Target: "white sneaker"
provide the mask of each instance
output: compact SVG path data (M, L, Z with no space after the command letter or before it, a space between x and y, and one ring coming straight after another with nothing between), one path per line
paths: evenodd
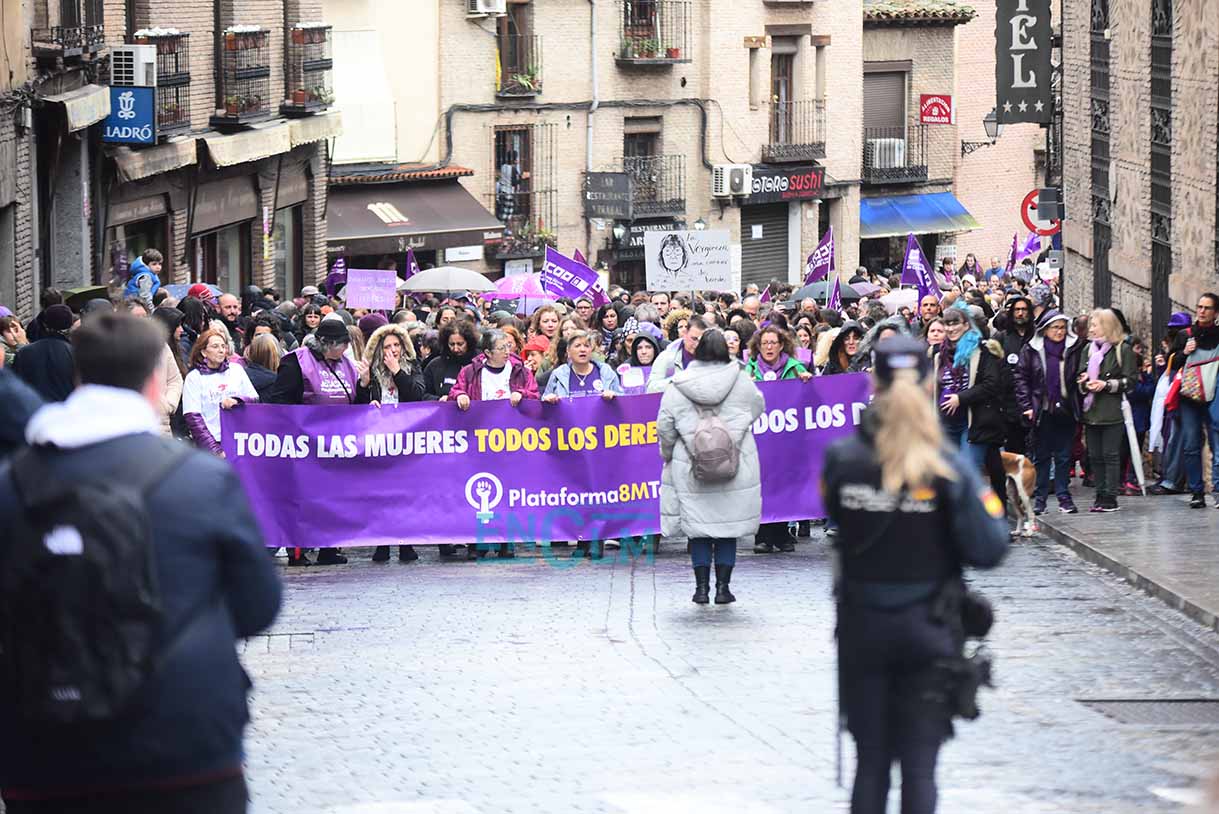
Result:
M603 542L603 547L606 549L616 550L620 549L620 544L618 540L614 539L608 539Z

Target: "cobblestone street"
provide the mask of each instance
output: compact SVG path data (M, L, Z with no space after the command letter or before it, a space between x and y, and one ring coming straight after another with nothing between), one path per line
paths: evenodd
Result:
M819 531L792 555L753 555L743 546L733 585L739 603L725 607L691 605L692 578L682 545L666 544L657 559L575 564L523 556L514 561L438 562L431 548L414 565L372 565L366 549L352 551L352 566L286 570L287 604L274 633L248 642L243 657L255 685L248 768L256 812L422 813L507 812L736 812L845 811L847 794L834 786L834 668L829 562ZM941 812L1177 812L1219 760L1219 729L1201 719L1158 725L1119 723L1079 700L1219 699L1219 637L1051 542L1018 542L1004 566L977 581L999 610L993 641L999 688L982 696L983 719L959 726L940 763ZM845 781L850 781L850 741L845 739Z

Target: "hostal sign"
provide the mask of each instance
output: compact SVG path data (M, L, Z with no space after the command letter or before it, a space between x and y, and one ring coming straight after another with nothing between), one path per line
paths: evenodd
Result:
M1052 40L1050 0L996 0L996 110L998 121L1003 123L1024 122L1047 123L1052 118L1051 84L1051 56Z

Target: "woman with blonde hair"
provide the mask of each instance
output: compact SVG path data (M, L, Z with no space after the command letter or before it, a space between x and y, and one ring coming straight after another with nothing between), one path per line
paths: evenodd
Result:
M259 395L260 402L268 400L271 388L276 381L281 355L281 348L274 334L264 333L255 336L247 346L244 354L246 373Z
M935 766L941 744L950 734L953 709L942 690L944 664L961 661L965 635L960 622L936 609L947 603L961 619L962 567L994 568L1006 552L1009 536L1000 500L981 484L973 466L949 459L935 405L927 397L931 365L924 343L899 335L880 341L874 350L872 375L875 395L854 436L837 441L826 451L822 487L827 517L841 529L836 539L839 685L848 729L856 741L857 764L851 803L852 812L885 812L893 762L902 765L901 811L931 814L936 804Z
M1088 324L1088 340L1079 356L1075 380L1081 399L1081 415L1091 467L1096 483L1096 495L1091 512L1113 512L1119 509L1116 498L1120 482L1119 462L1121 445L1124 441L1122 406L1123 394L1136 385L1139 371L1135 354L1124 342L1125 334L1120 321L1112 310L1097 308L1090 313Z

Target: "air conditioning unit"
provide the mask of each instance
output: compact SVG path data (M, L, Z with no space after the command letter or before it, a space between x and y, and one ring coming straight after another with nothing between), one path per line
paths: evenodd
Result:
M905 152L906 144L904 139L893 138L867 139L865 146L865 163L868 168L877 169L894 169L906 166Z
M466 0L468 16L504 15L506 11L507 0Z
M111 75L110 84L114 86L135 87L155 87L157 83L157 66L156 61L157 45L117 45L111 49Z
M742 197L750 195L752 191L752 165L746 164L718 164L713 166L713 197Z

